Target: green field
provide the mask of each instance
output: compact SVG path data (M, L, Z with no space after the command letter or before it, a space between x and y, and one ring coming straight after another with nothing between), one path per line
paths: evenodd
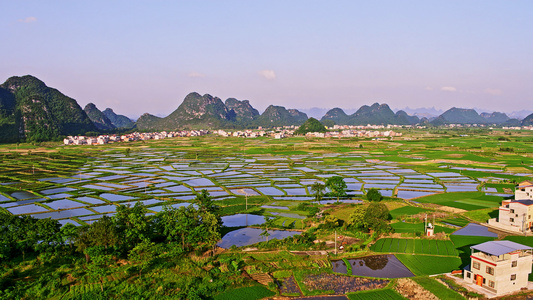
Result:
M439 282L432 278L426 277L417 277L412 279L419 284L424 288L432 293L440 299L453 300L465 300L466 298Z
M422 213L428 211L427 209L411 206L406 206L396 209L390 211L390 216L391 214L392 218L397 218L401 216L408 216L417 214Z
M382 289L380 290L376 290L360 292L348 294L347 295L349 300L372 300L376 299L393 300L400 300L405 299L405 298L392 289Z
M431 195L423 197L417 199L417 202L424 203L431 203L446 206L462 209L469 211L474 210L487 208L498 207L501 203L501 201L505 198L497 196L486 195L482 192L454 192L450 193L447 193Z
M386 238L382 238L370 247L372 251L386 253L396 253L421 254L451 256L457 256L457 252L451 241L445 240L410 239Z
M450 257L436 256L424 255L402 254L394 254L411 272L417 276L439 274L453 271L454 270L459 270L461 265L461 259L457 257Z
M214 300L224 300L245 299L249 299L253 300L262 299L268 297L274 296L276 293L268 289L263 286L253 286L247 287L239 288L227 291L217 295L214 298Z
M424 229L424 224L422 223L411 223L401 222L391 223L392 228L394 228L395 232L398 233L416 233L423 234L425 230ZM440 226L436 225L435 228L435 233L443 232L446 233L451 233L455 231L456 229Z

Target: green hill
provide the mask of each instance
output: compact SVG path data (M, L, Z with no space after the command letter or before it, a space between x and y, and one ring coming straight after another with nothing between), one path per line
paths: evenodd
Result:
M87 115L96 127L100 130L110 130L115 129L115 127L105 114L104 114L97 108L95 104L91 103L90 103L85 106L84 110Z
M166 117L162 118L151 116L147 119L142 117L137 120L137 127L141 130L165 130L188 129L204 129L225 127L232 124L230 122L235 120L235 114L230 111L218 97L214 97L208 94L202 95L194 92L187 95L181 104L176 110Z
M24 139L31 141L42 141L56 139L63 135L74 135L97 130L87 115L74 99L66 96L57 90L46 86L44 82L30 75L19 77L11 77L0 86L0 142L12 142Z
M287 109L281 106L270 105L256 120L254 123L258 126L267 127L290 126L291 125L300 125L304 123L307 118L306 114L294 109Z
M102 113L107 117L116 128L132 128L136 125L135 124L132 120L125 116L116 114L111 108L106 108Z
M524 126L532 126L533 124L533 114L528 115L526 118L525 118L522 120L521 125Z
M322 117L321 121L331 120L335 122L335 124L342 125L386 125L390 124L397 125L404 125L415 124L420 121L418 117L409 115L403 111L399 111L395 114L387 104L374 103L372 106L363 105L353 115L347 115L341 108L335 108L329 111Z
M466 109L453 107L445 112L430 123L435 125L454 124L483 124L487 123L487 120L481 116L473 109Z
M327 130L325 126L319 121L314 118L308 118L295 132L295 134L304 135L309 132L326 132Z

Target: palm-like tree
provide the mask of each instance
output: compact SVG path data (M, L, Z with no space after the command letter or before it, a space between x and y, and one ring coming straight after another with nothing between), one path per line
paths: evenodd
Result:
M315 182L311 187L311 190L315 196L315 198L318 202L319 205L320 203L320 201L324 195L325 189L326 189L325 185L319 182Z

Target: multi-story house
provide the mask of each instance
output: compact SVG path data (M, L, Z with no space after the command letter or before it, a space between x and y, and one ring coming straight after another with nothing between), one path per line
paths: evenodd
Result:
M487 224L498 228L511 231L524 233L525 232L530 232L533 227L533 196L533 184L527 180L518 185L515 191L515 200L503 200L499 210L498 218L490 219Z
M532 264L532 248L527 246L510 241L502 240L500 241L491 241L476 245L471 247L471 264L465 268L463 275L465 281L478 285L497 296L515 292L527 287L528 283L528 276L531 272Z

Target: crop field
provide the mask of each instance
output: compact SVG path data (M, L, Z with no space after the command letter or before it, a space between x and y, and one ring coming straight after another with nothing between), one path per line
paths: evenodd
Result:
M392 228L394 228L395 232L398 233L416 233L423 234L425 230L424 229L424 223L413 223L401 222L391 223ZM439 233L442 232L447 233L451 233L456 230L451 228L436 225L435 227L434 225L435 231L435 233Z
M391 224L397 233L414 234L423 232L423 225L413 215L437 213L436 221L463 226L474 220L489 218L501 201L513 193L514 183L531 177L533 171L531 131L505 134L506 142L502 145L498 140L505 132L482 130L422 130L401 129L405 136L387 140L352 138L326 139L296 137L279 140L265 138L249 139L213 136L193 137L92 146L61 146L52 143L42 144L0 145L0 209L2 213L56 219L62 224L89 225L106 216L114 216L119 205L143 202L151 216L168 206L179 207L191 205L202 190L206 190L221 208L224 238L241 230L258 233L268 217L274 217L273 226L280 232L307 236L329 242L334 238L334 230L350 242L339 259L364 256L366 248L378 235L345 227L355 207L368 204L365 195L370 188L377 188L385 197L382 202L391 210ZM226 299L255 299L274 295L275 286L260 287L248 276L272 276L284 282L285 294L321 295L328 294L348 295L352 299L398 299L399 295L389 287L390 280L332 274L332 264L327 255L304 255L287 252L280 241L256 244L258 251L244 252L237 248L229 248L214 256L199 253L172 256L171 261L157 259L153 266L138 273L138 264L126 257L127 264L112 266L102 286L89 276L82 253L72 255L80 261L56 261L57 266L48 263L45 256L35 257L35 251L11 263L9 275L21 290L15 295L29 299L38 293L59 299L62 295L91 298L102 287L111 294L132 295L134 290L146 298L153 297L152 292L170 293L191 288L207 298ZM494 238L451 235L450 240L395 238L378 239L370 249L376 252L392 253L416 275L436 274L465 267L471 246ZM341 176L347 184L347 196L334 203L338 199L326 195L318 206L310 188L315 182L323 183L331 176ZM339 218L339 226L328 229L302 202ZM44 279L49 273L61 277L62 286L56 287ZM303 251L309 244L295 238L291 250ZM450 233L454 228L436 225L436 232ZM313 250L323 250L328 245L317 245ZM500 151L503 146L514 151ZM313 228L306 234L301 232Z
M424 275L428 275L439 274L453 271L454 270L459 270L461 267L461 259L458 257L432 256L426 255L398 254L394 255L414 274L418 276Z
M432 195L416 199L418 203L432 203L467 210L472 210L488 208L494 207L498 207L504 197L496 196L486 195L482 192L456 192L450 193Z
M349 300L372 300L376 299L393 300L399 300L406 299L403 297L395 291L391 289L379 289L381 290L376 290L370 291L360 292L349 294L347 295Z
M414 215L426 212L429 210L418 207L410 206L403 206L405 207L398 208L390 211L390 216L391 214L392 218L397 218L401 216L407 216Z
M447 240L410 239L385 238L381 238L376 243L371 246L371 250L376 252L389 253L425 254L432 255L457 256L458 254L452 242Z
M435 295L440 299L461 300L467 299L460 294L449 288L443 284L432 278L426 277L416 277L418 278L413 278L413 280L429 291Z
M230 290L222 293L214 297L215 300L222 300L245 299L252 299L250 300L262 299L266 297L270 297L275 295L276 293L268 289L263 286L252 286L250 287L246 287Z

